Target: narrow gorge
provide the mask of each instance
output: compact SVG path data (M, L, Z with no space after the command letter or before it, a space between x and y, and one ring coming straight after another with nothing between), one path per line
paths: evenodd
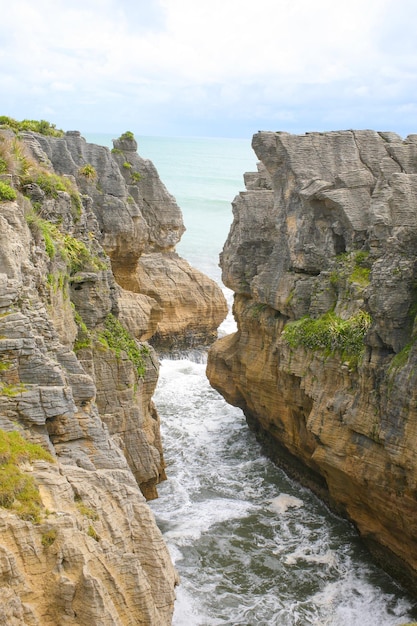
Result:
M158 353L210 344L227 312L226 300L217 284L192 267L174 251L185 229L180 209L160 180L153 163L138 156L134 134L127 132L114 142L113 150L86 142L77 131L62 133L46 123L36 132L14 127L14 120L3 118L0 133L0 539L0 623L16 626L135 624L163 626L171 623L178 576L146 500L157 497L157 484L166 477L157 411L152 400L158 377Z
M242 408L248 421L275 460L290 473L312 488L337 511L350 519L381 564L415 594L417 579L417 454L416 369L417 241L417 135L411 135L404 140L395 134L370 131L345 131L299 135L276 132L258 132L251 143L259 160L258 172L245 175L246 190L233 200L234 220L220 259L224 284L235 292L234 313L238 327L236 333L220 339L210 348L207 369L208 380L230 403Z
M279 504L307 510L312 502L287 484L278 494L278 481L261 491L267 461L238 408L275 463L321 497L337 514L352 521L380 564L415 595L417 579L416 511L417 493L416 329L417 297L417 137L367 131L349 131L300 135L260 131L252 138L259 171L244 174L246 188L233 201L233 222L220 258L223 282L234 294L235 332L218 339L218 329L229 311L219 284L191 265L176 252L185 228L181 211L150 160L140 157L134 134L125 131L109 148L87 142L78 131L61 132L46 122L23 124L2 116L0 132L0 623L12 626L167 626L195 619L195 624L247 624L265 604L265 623L291 623L287 605L299 600L318 625L328 618L314 606L315 591L304 581L281 604L279 584L291 586L279 572L299 567L297 553L280 554L271 529L285 529L286 519L279 519ZM182 554L168 551L173 535L190 559L184 567L194 586L201 585L196 565L208 575L201 595L218 598L222 619L203 607L173 619L176 590ZM267 602L258 575L235 587L231 562L236 555L239 576L246 560L267 562L273 583ZM163 383L169 403L161 405L177 462L167 479L158 403ZM208 350L207 381L203 364L176 358ZM397 604L386 623L397 625L407 609ZM166 505L163 491L175 482L179 490ZM190 474L195 494L187 493L181 473ZM200 553L191 544L200 533L205 545ZM315 563L324 570L332 547ZM181 514L191 537L182 537ZM225 595L225 567L231 588ZM283 544L291 537L280 530ZM185 449L185 433L193 450Z

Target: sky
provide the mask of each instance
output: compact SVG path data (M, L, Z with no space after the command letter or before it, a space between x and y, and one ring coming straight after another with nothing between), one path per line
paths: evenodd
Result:
M417 2L413 0L17 0L1 0L3 18L0 25L0 114L19 119L46 119L59 128L84 132L120 133L129 130L139 135L184 136L250 137L259 130L303 132L364 128L397 132L403 137L417 131Z

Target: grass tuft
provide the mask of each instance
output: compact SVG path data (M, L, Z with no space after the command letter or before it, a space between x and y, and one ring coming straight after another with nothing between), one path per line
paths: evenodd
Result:
M365 347L364 338L371 324L371 318L369 314L361 310L358 313L345 320L337 316L333 312L329 312L317 319L305 317L287 324L283 332L283 337L292 348L302 347L314 351L318 350L330 355L337 353L352 366L357 365Z
M139 377L143 378L146 371L145 358L149 353L149 348L138 343L122 325L118 319L110 313L105 320L104 329L98 333L98 340L106 347L113 351L118 359L123 351L135 367Z
M38 488L33 477L21 470L20 464L26 461L43 460L54 463L53 457L38 444L34 444L24 439L18 431L7 432L0 429L0 506L14 512L23 519L35 523L40 522L43 507Z

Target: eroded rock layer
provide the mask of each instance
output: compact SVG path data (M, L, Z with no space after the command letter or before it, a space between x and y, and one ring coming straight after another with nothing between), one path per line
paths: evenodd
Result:
M159 179L153 164L138 157L134 138L128 132L115 142L115 151L87 143L77 131L54 137L28 132L18 135L3 127L0 134L0 623L16 626L97 625L131 625L166 626L171 623L177 575L146 500L157 496L156 486L166 475L157 413L152 400L160 365L154 348L144 341L163 337L165 343L186 347L209 342L227 310L221 290L176 255L175 248L184 229L180 210ZM50 454L47 460L35 456L29 443ZM19 431L28 444L7 438ZM176 309L182 298L184 310Z
M416 408L417 354L415 319L417 307L417 135L402 139L394 134L369 131L346 131L295 136L285 133L261 132L253 137L253 147L260 161L257 172L245 175L246 189L233 202L234 220L221 256L224 283L235 292L234 313L239 327L235 334L218 340L210 350L207 372L211 383L230 402L243 409L251 426L258 432L280 463L293 471L351 519L385 566L413 589L417 581L417 412Z

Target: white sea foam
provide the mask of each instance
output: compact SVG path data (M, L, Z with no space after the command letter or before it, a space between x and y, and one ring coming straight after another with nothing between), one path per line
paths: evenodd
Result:
M205 365L184 359L180 361L163 360L160 381L155 398L161 416L168 469L168 481L159 486L160 499L151 503L181 577L173 622L174 626L277 626L313 625L318 626L392 626L409 621L410 605L395 587L366 560L367 556L350 545L356 536L348 524L331 516L316 498L290 481L262 455L239 410L228 405L209 385L205 377Z
M396 598L392 595L381 594L380 590L365 580L354 576L350 570L336 581L329 583L318 593L313 596L312 600L319 609L321 616L312 622L315 626L327 625L336 626L356 625L367 626L374 626L382 624L386 626L397 626L407 620L406 616L411 607L410 603L404 599Z
M275 512L281 515L285 513L289 508L299 508L303 506L304 502L300 499L290 495L286 494L281 494L272 500L270 505L270 509Z
M160 498L150 504L167 541L181 578L173 621L174 626L395 626L417 617L401 590L376 568L357 542L356 534L348 524L332 516L313 496L290 481L263 456L239 409L229 406L209 385L205 377L205 364L184 359L179 361L163 360L155 401L161 416L168 481L159 486ZM232 219L231 201L243 187L242 172L255 170L255 159L248 142L191 139L139 138L140 155L152 159L169 191L175 195L183 212L186 231L176 251L193 265L220 282L218 262ZM236 324L230 312L219 330L220 335L235 332ZM224 289L231 311L232 293Z
M239 500L220 499L210 498L209 500L195 503L193 507L188 507L185 513L184 509L181 513L180 523L173 526L172 530L167 531L165 534L166 539L170 542L175 539L178 545L183 545L196 540L204 533L208 531L212 526L228 520L241 519L245 517L253 507L250 503ZM184 513L186 514L187 523L185 525L183 517Z

